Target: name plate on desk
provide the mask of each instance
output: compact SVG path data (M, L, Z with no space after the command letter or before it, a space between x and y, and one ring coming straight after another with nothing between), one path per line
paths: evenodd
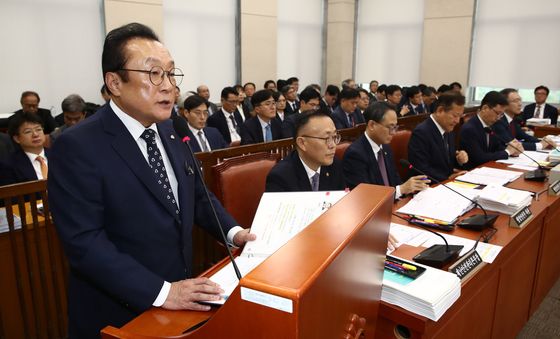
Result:
M513 214L512 214L510 218L509 225L511 227L517 228L521 228L525 226L532 218L533 216L530 210L529 206L525 206Z
M549 187L548 191L548 195L555 196L556 196L560 195L560 180L556 180L556 181L550 184Z
M456 274L461 280L468 277L472 275L482 267L481 265L483 261L475 248L466 254L458 261L456 263L449 267L449 272Z

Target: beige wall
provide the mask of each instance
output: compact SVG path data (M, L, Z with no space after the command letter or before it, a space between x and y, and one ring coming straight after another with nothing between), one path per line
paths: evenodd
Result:
M474 0L425 0L425 13L420 74L420 82L437 86L455 81L460 82L465 89L467 85L470 59L474 5Z
M160 38L160 40L163 39L163 11L162 0L135 0L134 2L119 0L104 0L105 20L105 26L106 32L131 22L136 22L144 24L152 28Z
M341 82L346 79L352 77L354 62L353 58L354 44L355 1L356 0L328 0L327 27L326 66L326 73L325 78L327 84L334 84L340 86Z
M241 83L252 81L260 88L265 81L272 78L276 79L277 69L277 0L241 0Z

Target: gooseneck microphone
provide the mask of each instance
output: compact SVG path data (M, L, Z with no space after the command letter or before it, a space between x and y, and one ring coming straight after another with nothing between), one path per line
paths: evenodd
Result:
M173 126L178 135L181 137L184 144L188 149L188 153L189 153L194 162L198 177L201 182L203 187L210 206L215 220L218 225L222 239L226 248L230 259L237 277L240 280L242 276L236 263L231 252L228 242L220 221L218 217L207 187L205 183L197 160L188 142L190 139L188 136L188 130L189 130L186 120L178 116L172 117L173 122Z
M476 201L466 196L445 184L430 176L425 173L412 165L408 160L404 159L400 159L400 164L405 167L412 169L424 175L433 181L443 186L457 194L468 200L483 211L483 215L479 214L471 216L460 221L457 225L463 228L479 231L483 230L484 228L492 226L498 217L498 214L488 214L486 210Z
M503 139L491 128L485 128L485 132L490 135L494 135L501 142L505 145L511 147L532 161L539 167L533 171L529 171L524 174L524 179L534 181L544 181L547 177L544 167L540 164L533 158L528 155L520 149L509 142Z
M436 244L428 248L412 258L415 261L432 267L439 268L456 259L464 246L462 245L449 245L444 236L431 230L420 223L417 222L412 218L407 219L395 213L391 213L395 216L434 234L443 239L445 245Z

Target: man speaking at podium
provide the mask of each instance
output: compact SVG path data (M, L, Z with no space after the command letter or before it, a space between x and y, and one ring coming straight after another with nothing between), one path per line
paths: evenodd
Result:
M191 233L194 222L219 239L219 230L195 167L195 161L172 127L170 116L174 101L174 88L180 84L183 74L175 65L168 51L150 28L139 24L129 24L109 32L105 40L102 59L104 81L111 95L111 101L89 119L60 136L52 150L48 187L54 221L71 267L68 294L69 338L99 338L100 329L108 325L120 327L152 306L174 309L209 310L208 306L200 305L197 301L218 299L221 288L206 278L187 279L191 275L192 243ZM241 245L255 236L237 226L235 222L212 195L218 216L230 242Z

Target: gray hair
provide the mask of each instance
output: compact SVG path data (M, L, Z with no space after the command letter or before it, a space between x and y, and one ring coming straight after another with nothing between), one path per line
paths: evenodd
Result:
M61 107L63 112L70 112L74 113L76 112L85 113L86 104L82 97L77 94L72 94L68 96L62 101Z

